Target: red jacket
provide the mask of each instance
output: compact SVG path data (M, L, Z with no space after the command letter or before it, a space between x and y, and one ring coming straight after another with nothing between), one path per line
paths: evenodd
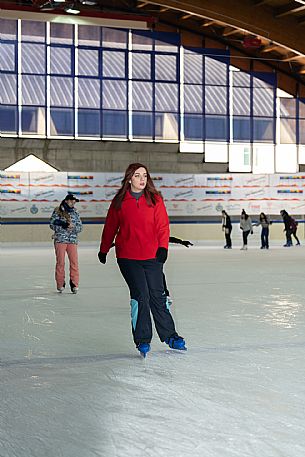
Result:
M157 196L155 205L149 206L146 201L144 194L140 197L138 201L127 191L121 206L119 210L115 209L111 203L106 219L101 240L100 251L107 254L115 238L116 257L138 260L145 260L155 258L157 249L161 247L168 249L169 237L169 221L165 206L162 198Z

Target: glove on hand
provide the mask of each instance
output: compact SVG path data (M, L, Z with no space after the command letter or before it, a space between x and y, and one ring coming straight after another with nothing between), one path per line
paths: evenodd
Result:
M167 259L168 251L167 249L163 247L159 247L156 253L156 257L157 261L161 263L165 263Z
M106 263L106 259L107 255L106 253L98 252L98 258L101 263L104 264Z
M193 243L189 242L191 241L185 240L181 242L183 243L182 244L186 247L188 248L189 246L193 246Z

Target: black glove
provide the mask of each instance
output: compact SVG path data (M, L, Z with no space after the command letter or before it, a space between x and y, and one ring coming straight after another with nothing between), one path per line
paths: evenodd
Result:
M191 242L187 240L183 240L181 244L188 248L189 246L193 246L193 242L192 244Z
M107 263L106 262L107 253L98 252L98 257L99 261L103 264Z
M167 249L163 247L159 247L156 253L156 257L157 261L161 263L165 263L167 259L168 251Z

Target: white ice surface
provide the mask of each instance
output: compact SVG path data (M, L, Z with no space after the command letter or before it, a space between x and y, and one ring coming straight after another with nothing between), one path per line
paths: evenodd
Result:
M0 457L294 457L305 457L305 247L291 248L273 247L268 252L253 248L246 252L236 249L225 251L219 247L170 247L170 256L165 268L169 287L174 300L172 311L178 332L186 338L188 351L184 353L172 351L154 335L151 351L145 360L141 359L134 347L131 336L128 290L119 272L112 253L105 267L98 262L95 247L79 247L81 278L79 295L73 295L67 290L61 295L56 293L54 283L54 255L52 247L2 247L0 252L1 282L0 298L1 336L0 367L1 393L0 414Z

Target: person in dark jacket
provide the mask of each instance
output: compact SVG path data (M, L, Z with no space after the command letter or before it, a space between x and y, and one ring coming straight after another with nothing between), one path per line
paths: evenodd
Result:
M56 258L55 278L58 292L62 293L65 288L65 255L67 252L70 266L70 288L72 293L76 294L78 290L79 282L78 251L77 253L78 235L82 229L82 223L78 212L74 207L75 203L80 201L76 197L69 193L56 209L54 210L50 220L50 227L54 232L53 236Z
M222 229L225 233L226 246L225 244L224 248L227 249L231 249L232 247L231 235L232 229L232 225L230 217L225 210L222 210Z
M252 222L250 216L246 213L247 212L243 209L241 213L240 222L240 229L242 230L243 244L241 250L247 250L248 247L247 243L248 237L250 233L253 234Z
M291 234L295 239L297 243L296 244L298 247L300 244L299 238L298 238L296 233L297 233L298 222L292 217L290 216L291 217L290 224L290 228Z
M284 225L284 231L286 235L286 244L284 244L284 247L291 247L292 245L292 241L291 234L292 236L291 223L291 217L286 210L281 210L280 213L282 217Z
M166 343L173 349L185 350L185 341L176 331L173 319L166 304L166 296L163 285L163 265L167 259L169 238L169 220L161 194L157 191L146 167L139 163L133 163L128 166L122 181L122 185L112 201L108 211L101 239L100 249L98 256L101 263L105 264L108 253L115 238L115 248L118 266L130 290L132 331L135 344L140 353L145 357L150 348L152 335L151 311L157 332L161 341Z

